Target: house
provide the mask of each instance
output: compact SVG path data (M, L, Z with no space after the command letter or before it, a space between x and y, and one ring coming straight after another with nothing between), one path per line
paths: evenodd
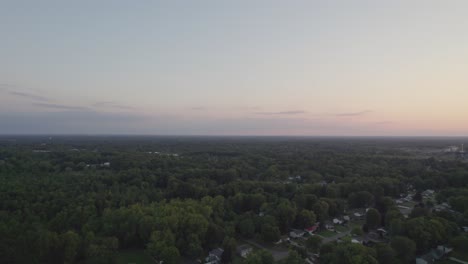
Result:
M432 254L428 253L427 254L420 256L416 258L416 264L430 264L434 263L434 257L433 259Z
M441 245L439 245L438 247L437 245L437 250L441 251L445 254L447 254L453 251L453 248L449 248L445 246Z
M348 215L344 215L346 216L343 216L344 221L349 222L351 220L349 216Z
M441 260L442 259L449 253L454 249L450 248L440 245L436 247L438 248L433 249L429 252L423 255L416 258L416 263L419 264L429 264L433 263L437 260Z
M253 250L251 246L245 244L243 245L242 245L237 248L237 252L242 258L246 258L252 251Z
M423 196L430 196L434 194L436 192L433 190L428 189L423 192L422 193Z
M315 225L305 229L305 231L309 233L311 235L318 230L319 226L319 224L315 224Z
M358 212L356 212L355 214L354 212L354 217L357 219L361 219L363 216L364 215Z
M343 223L343 221L339 219L335 218L333 220L333 224L338 225L344 224Z
M305 232L300 230L294 230L290 232L289 235L292 238L298 238L304 236Z
M407 202L408 202L413 200L413 196L410 194L409 194L404 198L402 199Z
M330 224L325 224L325 228L330 231L335 231L335 229L334 225Z
M209 252L208 257L206 257L205 262L205 264L217 264L221 263L221 257L224 251L224 250L220 248L217 248Z
M383 228L379 228L378 230L377 228L377 232L381 238L382 238L387 235L387 231Z
M409 207L401 205L397 205L397 207L401 214L406 218L407 218L413 209Z

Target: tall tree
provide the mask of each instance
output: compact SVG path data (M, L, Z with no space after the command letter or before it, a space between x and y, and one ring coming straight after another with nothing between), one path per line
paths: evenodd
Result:
M391 239L391 246L396 253L396 257L403 263L413 263L414 261L415 254L416 250L416 243L407 237L397 236Z
M373 208L371 208L367 211L366 216L366 223L369 228L372 229L376 228L376 227L380 226L381 217L379 211Z

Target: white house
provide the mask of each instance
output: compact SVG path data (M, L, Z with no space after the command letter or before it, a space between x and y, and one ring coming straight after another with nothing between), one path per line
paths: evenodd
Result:
M338 225L344 224L343 223L343 221L339 219L335 218L333 220L333 224Z
M289 235L292 238L298 238L304 236L305 232L300 230L294 230L290 232Z
M252 251L253 250L251 246L247 245L243 244L245 245L242 245L237 248L237 252L241 257L246 258Z
M205 264L217 264L221 263L221 257L224 251L224 250L220 248L213 249L215 250L210 251L208 257L206 257L205 262Z

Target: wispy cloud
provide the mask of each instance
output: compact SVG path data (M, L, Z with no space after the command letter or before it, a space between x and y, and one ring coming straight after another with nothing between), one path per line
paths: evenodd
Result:
M127 110L131 110L135 109L134 107L126 105L121 104L116 102L110 101L100 101L102 102L97 102L92 106L97 107L114 108Z
M67 109L67 111L49 111L21 112L20 113L14 112L0 112L0 134L30 134L34 133L71 134L87 134L91 133L108 134L112 134L116 133L123 134L135 134L142 133L147 125L153 121L144 115L102 112L90 110L71 110Z
M24 98L36 101L48 102L50 99L46 97L36 94L38 93L32 92L28 92L24 90L29 90L20 87L16 85L5 83L0 83L0 90L6 92L11 95L18 97Z
M79 106L74 106L57 104L45 103L33 103L34 106L51 109L64 110L74 110L74 111L78 110L83 111L89 110L88 108Z
M355 112L341 113L335 115L341 117L345 117L362 116L373 112L370 110L362 110L364 111Z
M264 115L297 115L306 113L306 111L300 110L295 110L291 111L287 111L271 112L258 112L255 114Z
M11 96L12 95L20 97L34 100L39 101L47 102L51 100L47 98L42 96L36 95L31 93L15 91L10 91L8 92Z

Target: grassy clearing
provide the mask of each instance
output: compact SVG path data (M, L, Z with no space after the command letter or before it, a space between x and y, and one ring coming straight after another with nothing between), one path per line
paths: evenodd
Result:
M357 228L361 229L362 227L362 223L352 223L351 225L350 223L350 228L351 230L355 228Z
M324 237L331 237L335 235L336 235L336 233L332 231L326 230L324 231L322 231L318 233L317 234Z
M450 254L451 257L454 257L463 261L468 261L468 252L465 252L455 251Z
M459 263L448 259L444 259L446 260L440 260L434 262L437 264L457 264Z
M349 230L350 229L344 226L335 226L335 229L340 232L344 232Z
M347 242L351 242L352 238L350 235L348 235L343 237L342 236L341 240Z
M242 264L244 259L238 256L235 256L232 261L232 264Z
M137 264L153 264L156 262L143 250L126 250L119 252L117 256L117 264L128 264L132 263Z

